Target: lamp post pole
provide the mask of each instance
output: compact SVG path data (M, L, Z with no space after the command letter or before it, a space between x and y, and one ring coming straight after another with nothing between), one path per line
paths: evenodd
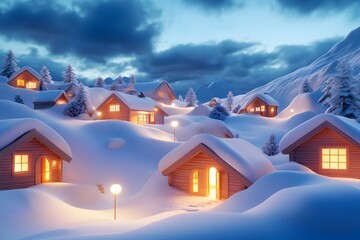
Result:
M110 189L114 196L114 220L116 220L116 210L117 212L116 203L116 195L120 193L122 189L120 185L118 184L113 184Z
M176 130L175 130L178 125L178 121L175 120L171 122L171 126L173 127L173 139L175 143L176 137Z

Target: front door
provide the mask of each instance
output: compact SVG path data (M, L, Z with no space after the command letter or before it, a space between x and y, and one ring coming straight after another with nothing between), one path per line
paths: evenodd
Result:
M220 197L220 193L219 189L220 185L219 173L215 167L211 167L209 170L208 175L209 185L208 190L209 188L209 194L208 194L211 199L219 199Z
M48 159L47 158L43 158L42 161L42 172L41 170L42 176L42 183L45 183L50 182L50 173L51 175L50 168L50 164Z

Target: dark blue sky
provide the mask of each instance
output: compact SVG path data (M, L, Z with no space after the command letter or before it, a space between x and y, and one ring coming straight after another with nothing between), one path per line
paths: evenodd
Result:
M44 64L49 68L55 80L61 80L61 75L67 64L72 64L80 78L91 83L99 76L116 78L119 74L126 76L134 73L139 81L168 80L178 93L183 93L190 87L196 88L215 80L225 80L237 90L246 91L310 63L328 50L350 31L358 26L360 1L342 0L219 0L90 0L71 1L9 0L0 2L0 54L4 55L8 49L12 49L18 58L20 66L28 65L39 71Z

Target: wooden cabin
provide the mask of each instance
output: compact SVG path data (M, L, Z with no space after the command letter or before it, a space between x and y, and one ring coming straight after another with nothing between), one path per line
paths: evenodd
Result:
M221 105L221 99L217 98L212 98L209 103L208 106L213 108L216 104L220 103Z
M245 140L237 138L227 139L223 139L207 134L202 134L195 136L186 142L183 143L163 157L160 161L159 166L159 170L164 176L168 176L168 181L169 185L194 195L207 196L213 199L226 199L232 195L247 188L260 177L272 171L273 167L267 158L254 146Z
M264 93L266 94L256 94L247 99L239 110L238 114L246 113L251 114L257 114L266 117L273 117L277 115L277 110L279 105L277 101L270 96L271 95Z
M170 105L172 101L176 99L176 95L171 87L168 82L164 81L158 81L154 82L135 83L134 86L137 91L137 92L142 93L147 97L154 99L155 101Z
M0 131L2 138L0 141L0 190L24 188L43 183L52 182L62 182L63 161L71 162L71 151L65 140L61 137L52 129L38 120L32 119L14 119L12 120L0 120Z
M164 124L164 117L167 115L157 103L153 100L147 97L143 98L133 95L129 95L124 93L116 92L112 92L109 96L105 98L97 108L96 111L99 119L113 119L127 121L138 124Z
M332 177L343 177L356 178L360 179L360 124L353 120L346 118L336 116L332 114L321 114L309 120L295 128L285 135L280 142L280 150L285 154L289 154L289 160L304 165L316 173Z
M69 100L67 96L64 91L60 90L50 90L46 91L39 91L37 96L36 97L33 102L34 106L34 109L40 109L49 108L55 105L60 105L69 103Z
M60 90L64 91L66 95L69 99L75 97L76 93L79 89L79 85L77 83L69 82L71 83L55 82L54 83L50 83L46 84L47 89L50 90Z
M7 84L13 87L20 88L24 88L33 90L37 90L39 86L39 83L41 78L39 74L33 69L29 67L24 67L19 70L11 75Z

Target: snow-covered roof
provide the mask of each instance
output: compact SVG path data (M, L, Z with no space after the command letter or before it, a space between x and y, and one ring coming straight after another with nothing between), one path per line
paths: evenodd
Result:
M253 145L244 139L232 138L225 139L216 137L209 134L199 134L178 146L163 157L160 161L158 167L160 172L164 171L175 163L190 151L200 144L204 144L218 155L222 159L237 171L247 178L249 181L254 182L264 175L273 171L274 169L269 160Z
M59 82L55 82L53 83L49 83L45 84L48 90L60 90L67 91L74 83L71 82L67 83Z
M162 83L164 81L156 81L152 82L147 82L135 83L134 85L135 89L139 92L143 92L145 95L149 95L153 93Z
M314 117L296 127L287 133L281 140L279 144L281 152L282 151L288 148L300 139L313 130L323 124L327 123L333 126L352 139L356 142L360 144L360 124L354 120L332 114L327 113L325 114L321 114Z
M64 91L62 90L49 90L47 91L39 91L33 102L35 103L38 102L55 102L63 93L66 98L66 95Z
M245 101L242 105L241 109L244 109L257 98L261 99L262 100L269 105L274 106L279 106L279 103L273 98L268 94L264 93L258 93L253 95L252 95L247 99Z
M33 68L26 66L24 67L23 67L17 71L12 74L9 78L9 81L11 81L15 78L22 73L26 71L30 72L32 75L40 81L41 77L39 73L34 70Z
M0 120L0 149L3 149L14 141L19 137L24 134L34 129L38 131L42 135L46 138L70 157L72 156L71 149L67 143L57 132L47 125L39 120L31 118L20 118L16 119L12 119Z

